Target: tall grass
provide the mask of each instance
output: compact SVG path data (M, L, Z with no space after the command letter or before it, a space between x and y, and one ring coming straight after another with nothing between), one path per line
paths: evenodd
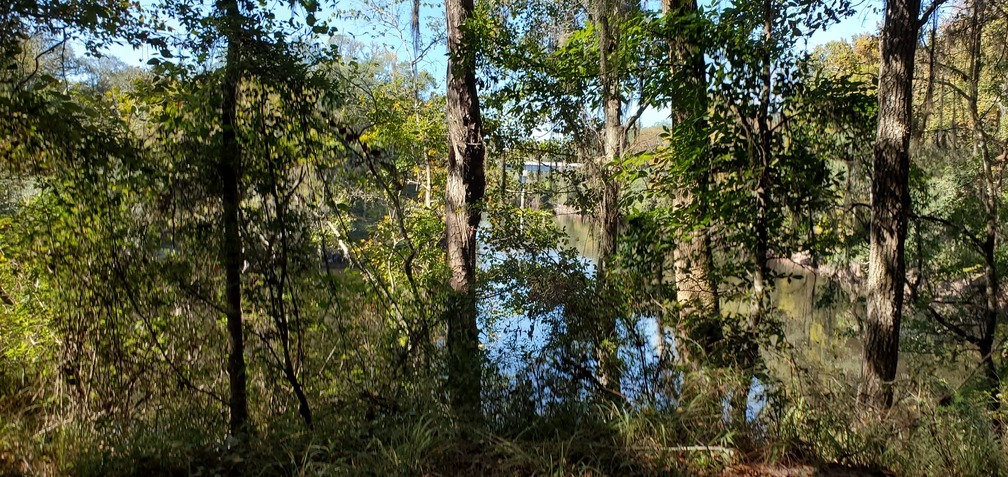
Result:
M726 408L726 395L745 375L721 370L699 370L684 377L676 403L659 406L613 404L609 401L589 399L509 421L475 424L457 422L433 393L406 405L375 410L358 401L318 401L316 429L307 430L293 411L257 408L256 434L240 445L223 434L227 424L219 404L182 401L165 402L132 423L53 411L38 406L4 407L0 427L0 475L294 475L489 475L731 475L737 465L758 463L780 468L802 465L824 468L831 465L880 470L904 476L990 476L1008 471L1005 448L992 425L985 394L966 390L944 405L935 404L946 389L930 389L920 382L912 398L905 392L893 410L881 415L863 415L854 402L855 383L842 379L796 379L775 385L776 391L762 414L742 420ZM489 408L518 409L503 396L486 404Z

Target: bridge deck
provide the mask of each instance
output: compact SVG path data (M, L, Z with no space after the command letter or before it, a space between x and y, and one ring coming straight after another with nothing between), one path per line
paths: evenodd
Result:
M584 165L581 163L553 162L533 162L529 161L524 163L523 172L551 172L554 170L567 170L580 168Z

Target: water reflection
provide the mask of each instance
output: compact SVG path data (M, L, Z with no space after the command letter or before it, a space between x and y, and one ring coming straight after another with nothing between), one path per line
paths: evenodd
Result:
M579 214L571 213L566 214L557 214L555 217L555 223L565 232L566 238L566 246L577 251L579 256L589 260L593 263L597 262L599 250L598 242L592 238L591 224Z
M517 283L490 283L487 295L481 303L482 339L487 356L503 377L528 388L528 398L540 412L566 399L584 397L591 391L596 361L590 340L577 332L573 317L562 301L544 308L532 302L531 295L539 297L542 293ZM773 260L770 265L778 277L772 297L777 308L786 340L819 363L835 363L845 359L853 370L861 353L860 343L855 337L856 322L851 303L826 280L819 277L811 267L789 260ZM669 375L667 370L676 353L676 343L672 333L659 329L658 320L652 316L631 316L618 320L618 330L623 342L617 353L624 367L620 388L631 403L676 407L675 399L681 388L681 377ZM576 251L586 287L591 287L598 247L592 237L590 224L574 213L555 216L554 223L564 231L564 244L535 257L516 256L514 251L484 249L481 255L484 267L498 265L507 260L538 260L550 270L564 266L560 247ZM746 419L753 420L766 407L769 391L764 383L754 377L747 392ZM726 312L747 314L748 300L727 300L722 305ZM563 296L592 291L563 289L555 292ZM581 297L588 301L599 296ZM485 231L493 225L484 222Z

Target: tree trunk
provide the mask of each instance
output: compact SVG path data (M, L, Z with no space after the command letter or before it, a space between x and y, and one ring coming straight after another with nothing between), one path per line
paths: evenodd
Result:
M289 328L287 320L284 316L283 321L277 320L278 331L282 347L283 367L284 376L291 386L299 405L298 410L307 427L310 429L314 428L312 413L304 388L297 376L297 371L295 368L290 349L290 341ZM284 287L281 284L279 300L283 301L282 291ZM279 313L286 313L283 310Z
M673 254L677 301L681 320L685 322L715 318L719 315L719 300L716 283L713 278L713 260L707 228L702 227L685 232L676 244ZM673 37L669 39L669 59L673 68L681 68L686 72L692 94L687 99L687 103L673 108L673 119L676 125L681 125L693 120L701 121L697 128L698 132L706 129L705 121L699 120L707 114L706 74L703 53L691 40ZM696 184L686 183L681 185L674 198L673 207L678 210L686 209L695 199L693 193L694 189L703 191L709 183L708 165L705 161L694 166L703 169ZM685 16L696 13L698 9L696 0L663 0L663 9L666 15ZM686 331L705 352L710 352L713 343L721 339L716 327L703 326L705 333L698 334L690 330ZM686 349L679 349L679 356L687 357Z
M285 378L291 386L299 405L299 412L308 428L313 429L313 419L311 409L303 387L298 377L290 347L290 322L284 296L287 289L290 245L288 235L287 206L283 203L275 175L272 179L271 197L276 211L276 220L280 227L281 247L279 262L280 271L278 276L268 281L273 288L271 295L273 317L281 347L283 361L282 365ZM296 303L292 307L297 317L297 308ZM292 289L291 296L293 301L295 295Z
M244 358L241 275L243 261L240 231L240 200L241 149L236 137L236 119L238 87L242 72L241 36L240 31L242 21L237 0L220 0L218 8L225 16L225 36L228 42L222 87L222 140L218 167L222 186L223 231L222 258L225 275L226 323L229 353L227 363L229 379L230 430L232 435L239 436L247 432L248 423L246 366Z
M998 216L1000 206L999 176L994 172L991 152L987 142L979 107L979 87L982 65L982 46L985 5L984 0L973 0L970 24L970 58L968 99L974 135L974 152L980 156L982 168L982 196L986 214L985 235L982 251L984 259L985 293L985 304L981 337L978 343L978 347L990 397L990 409L995 412L1000 406L998 395L1000 381L995 363L993 346L996 333L998 315L1000 310L999 295L999 276L996 259L997 239L999 231Z
M617 205L618 195L618 185L613 175L612 165L622 156L626 139L622 122L622 100L618 67L614 63L614 56L618 53L620 24L622 20L621 7L607 0L600 0L596 14L596 22L598 27L599 55L599 71L602 88L604 123L604 149L598 165L599 178L602 184L602 191L599 207L599 268L603 270L609 266L616 247L619 221Z
M981 358L981 363L987 382L990 401L990 411L997 411L1000 407L999 391L1000 387L1000 379L994 359L994 350L993 346L997 328L997 318L1000 307L998 296L999 284L999 276L995 259L997 225L996 221L988 217L987 226L987 236L984 244L985 276L985 306L981 340L980 338L978 348Z
M477 231L481 218L481 204L485 191L485 148L482 137L482 121L475 77L475 51L463 36L462 27L473 12L473 0L447 0L446 5L449 55L447 78L447 111L449 150L445 213L448 257L451 274L450 285L453 292L447 311L449 370L448 382L453 407L462 415L477 418L481 409L480 363L478 346L477 307L474 284L476 272Z
M599 53L599 72L602 91L604 122L604 152L595 170L601 191L597 214L599 250L597 269L598 279L603 282L608 281L612 257L615 253L620 219L618 209L618 185L613 166L621 157L625 148L626 137L622 119L622 100L620 88L620 73L614 57L618 54L620 28L624 14L624 7L619 0L598 0L594 17L598 31ZM620 378L621 371L618 359L618 342L615 309L604 309L600 315L602 322L600 326L602 342L598 348L599 370L599 381L616 396L621 394Z
M934 110L934 86L936 82L937 24L937 15L935 15L928 41L928 73L923 104L919 122L912 133L915 140L923 139L924 135L927 130L929 120ZM937 144L937 135L933 139L935 144Z
M423 153L425 165L424 194L424 207L430 210L432 203L432 163L425 148Z
M909 163L909 147L912 125L912 83L919 26L920 0L888 0L886 4L881 44L881 61L879 75L879 100L877 138L874 154L874 171L872 181L872 215L870 229L870 244L865 351L862 386L859 393L859 400L862 404L878 408L889 408L893 400L892 382L895 378L898 360L899 336L904 294L905 268L904 248L910 204L908 181Z
M771 0L763 0L764 40L762 62L763 69L761 77L762 84L756 121L758 136L757 140L758 176L756 188L756 202L757 214L755 222L754 267L754 294L752 310L752 332L756 332L767 311L769 295L768 291L772 284L767 261L769 248L769 225L768 221L770 176L772 172L772 134L769 115L772 98L772 61L771 52L773 37L772 25L774 12Z

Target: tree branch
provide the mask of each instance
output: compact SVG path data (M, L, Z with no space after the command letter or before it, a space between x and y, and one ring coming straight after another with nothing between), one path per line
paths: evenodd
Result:
M928 303L921 306L935 321L956 335L960 337L969 343L978 346L980 339L970 334L958 325L953 323L935 309L932 303ZM912 296L918 296L917 286L906 279L906 284L910 287Z
M975 234L971 232L964 226L956 224L944 218L934 216L911 214L910 218L933 222L943 226L966 237L970 243L979 249L982 250L983 243Z
M971 344L978 345L980 340L968 333L959 326L951 322L940 313L930 304L927 304L924 308L932 318L937 322L955 334L959 336Z
M946 0L934 0L929 6L922 16L918 20L917 25L918 29L924 26L927 22L931 16L941 5L945 3Z
M155 347L170 370L182 385L198 393L202 394L227 407L228 402L223 398L211 391L203 388L192 382L189 378L170 358L167 350L161 342L156 331L150 321L148 314L143 311L137 301L136 296L125 273L122 269L122 265L116 260L115 266L113 270L116 276L126 290L127 302L140 320L148 334L150 335Z
M639 119L647 107L646 103L638 106L638 107L634 114L630 116L626 123L622 128L622 133L625 138L629 131Z
M946 80L939 79L935 82L940 85L945 86L951 89L955 93L964 99L968 99L969 95L964 91L960 88L954 84ZM955 70L942 65L944 67L950 70L955 73L960 73Z
M42 57L51 53L62 46L65 45L68 40L65 34L63 39L37 54L34 59L34 70L16 84L15 91L19 91L27 85L27 83L37 75L40 69L40 60Z

